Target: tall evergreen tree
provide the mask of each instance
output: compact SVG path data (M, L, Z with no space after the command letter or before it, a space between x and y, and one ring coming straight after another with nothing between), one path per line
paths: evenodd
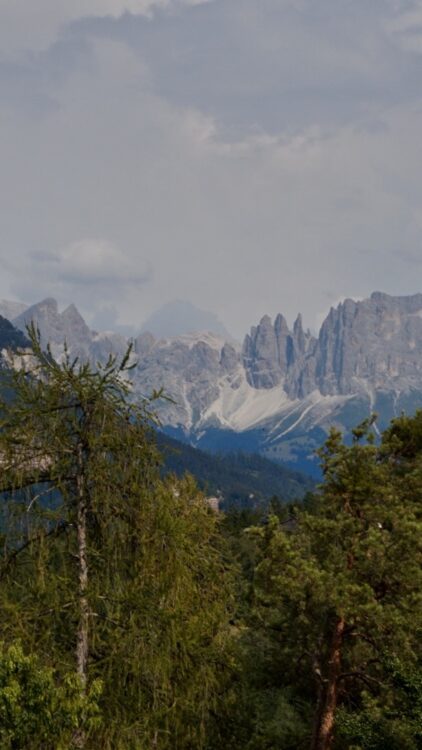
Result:
M422 488L420 464L404 467L391 447L397 444L398 424L385 439L381 451L373 445L362 443L367 427L356 430L353 446L344 446L340 433L333 431L321 453L324 482L309 511L298 511L294 524L282 525L274 516L267 527L256 531L259 538L261 559L255 574L255 625L279 667L278 688L293 691L293 706L300 698L314 705L314 720L309 743L311 750L328 750L333 747L345 748L345 736L341 737L341 723L338 719L340 705L344 714L369 711L375 718L377 711L393 709L397 695L392 686L387 663L398 658L405 671L414 669L418 658L418 629L421 625L421 522L415 498ZM402 745L399 738L393 748L417 748L408 734ZM306 742L303 733L296 744Z
M114 748L185 748L202 746L206 721L224 668L224 655L230 600L222 558L216 546L216 519L194 486L185 482L159 481L158 458L150 431L149 401L137 406L130 401L130 384L127 379L130 351L120 364L112 357L106 365L94 368L71 360L66 352L61 364L42 351L37 334L31 331L33 352L26 367L13 373L10 397L1 404L0 454L3 466L0 488L3 499L3 552L0 564L3 606L0 625L3 635L9 641L20 634L31 647L69 672L74 664L82 697L96 679L103 683L103 723L93 736L82 726L73 737L74 747L98 746Z

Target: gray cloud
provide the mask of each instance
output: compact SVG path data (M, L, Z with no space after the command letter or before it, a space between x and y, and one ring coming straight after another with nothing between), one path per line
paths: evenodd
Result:
M85 19L63 13L42 48L0 63L0 222L3 257L10 259L0 285L1 296L18 295L33 300L47 293L67 302L73 299L92 320L104 310L104 319L117 311L119 323L139 326L154 308L177 297L214 311L238 336L263 313L283 311L291 318L301 309L309 325L340 296L363 296L376 288L395 293L411 293L418 283L408 258L420 251L422 97L420 92L421 58L416 45L420 4L385 0L318 0L214 0L196 7L169 4L150 12L150 16L118 15L120 6L115 6L115 17Z
M95 307L94 323L99 320L113 320L118 328L118 315L115 307L111 302L120 300L133 290L138 293L143 286L152 279L151 265L138 258L131 258L107 241L93 238L87 238L82 240L76 241L54 252L35 251L27 254L27 273L21 276L19 266L12 260L3 259L4 264L14 279L11 288L19 298L33 301L37 295L41 297L53 294L66 302L73 300L86 306L88 295L91 306Z
M171 10L180 6L198 4L203 0L71 0L39 0L35 3L29 3L25 0L0 0L0 13L1 17L0 32L0 47L4 54L14 56L18 51L33 50L44 50L52 43L63 28L68 24L82 17L118 17L125 13L132 13L148 16L158 8L166 8Z
M138 260L136 264L123 253L105 240L88 238L73 242L54 253L30 253L29 257L33 265L34 273L44 278L70 285L79 284L102 287L111 286L119 287L129 285L140 285L146 282L151 275L150 267Z
M215 118L226 135L236 140L240 132L288 132L315 124L331 127L349 123L351 118L371 124L379 107L402 103L419 95L422 70L422 57L409 53L402 37L420 33L416 12L409 13L409 2L328 0L293 2L278 0L215 0L210 3L169 17L167 13L156 13L152 19L127 15L117 19L90 19L75 25L81 34L124 40L149 66L155 91L169 101L182 106L192 106Z

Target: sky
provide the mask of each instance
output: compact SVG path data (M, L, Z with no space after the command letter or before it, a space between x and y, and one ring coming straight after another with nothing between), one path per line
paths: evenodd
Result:
M306 325L316 329L329 307L345 297L362 298L377 290L399 295L422 291L422 0L55 0L0 0L0 297L31 303L52 295L63 306L73 301L95 328L131 325L138 329L154 310L177 298L214 312L234 336L240 337L265 314L283 313L290 324L301 310Z

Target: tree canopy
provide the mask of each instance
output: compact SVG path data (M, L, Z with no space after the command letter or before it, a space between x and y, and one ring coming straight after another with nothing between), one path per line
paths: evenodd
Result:
M42 349L35 329L30 331L32 352L26 354L20 367L4 375L4 395L0 403L0 710L2 747L13 749L103 748L107 750L276 750L416 750L421 746L422 690L420 665L422 620L421 512L422 476L422 412L394 420L378 444L373 440L372 419L356 428L351 446L334 429L320 451L323 481L317 490L289 506L274 498L265 513L256 508L219 516L211 510L191 477L162 476L153 431L153 403L133 403L130 384L131 350L120 362L111 357L106 365L72 362L65 349L60 363Z
M416 720L420 706L420 637L422 621L421 520L420 512L422 449L420 438L421 412L414 418L397 419L385 434L381 446L365 441L370 424L356 430L354 444L347 447L335 429L320 452L324 481L306 508L296 508L293 520L287 523L272 515L266 525L248 531L256 541L258 557L251 592L250 628L245 639L247 662L253 652L260 654L261 668L255 669L248 688L260 695L251 738L245 748L265 748L269 736L276 747L309 747L313 750L380 747L416 749L420 743L420 732ZM413 709L403 710L411 694L417 695Z
M0 566L2 610L0 628L3 639L10 643L17 637L57 673L60 680L73 673L79 680L81 701L96 685L101 722L95 727L80 725L72 737L74 747L135 748L202 747L205 729L224 669L231 596L226 564L217 539L217 519L191 480L159 479L159 460L150 428L150 403L133 404L127 375L131 352L120 363L111 357L107 365L94 367L71 360L65 351L61 364L42 350L35 331L31 331L32 351L27 366L14 372L11 385L13 397L3 401L0 436L3 548Z

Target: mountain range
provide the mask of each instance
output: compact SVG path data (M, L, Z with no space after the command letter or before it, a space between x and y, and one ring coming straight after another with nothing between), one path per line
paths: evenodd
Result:
M165 400L157 407L163 428L168 434L209 451L221 452L239 450L253 452L313 473L318 470L314 452L324 440L331 425L338 426L348 434L352 428L374 411L379 415L375 430L382 430L394 416L404 411L412 413L422 405L422 294L398 297L376 292L362 302L347 299L329 312L316 337L304 329L300 314L291 329L281 313L272 321L267 315L246 335L242 346L211 332L197 332L166 338L157 337L145 330L133 340L136 365L133 371L134 397L148 394L161 386L172 400ZM71 354L94 361L103 360L111 353L123 354L128 343L124 336L112 332L100 333L91 331L73 304L61 313L55 300L48 299L19 311L11 302L0 303L0 315L10 319L14 327L23 332L31 319L38 325L44 343L50 341L54 355L60 357L65 338Z

